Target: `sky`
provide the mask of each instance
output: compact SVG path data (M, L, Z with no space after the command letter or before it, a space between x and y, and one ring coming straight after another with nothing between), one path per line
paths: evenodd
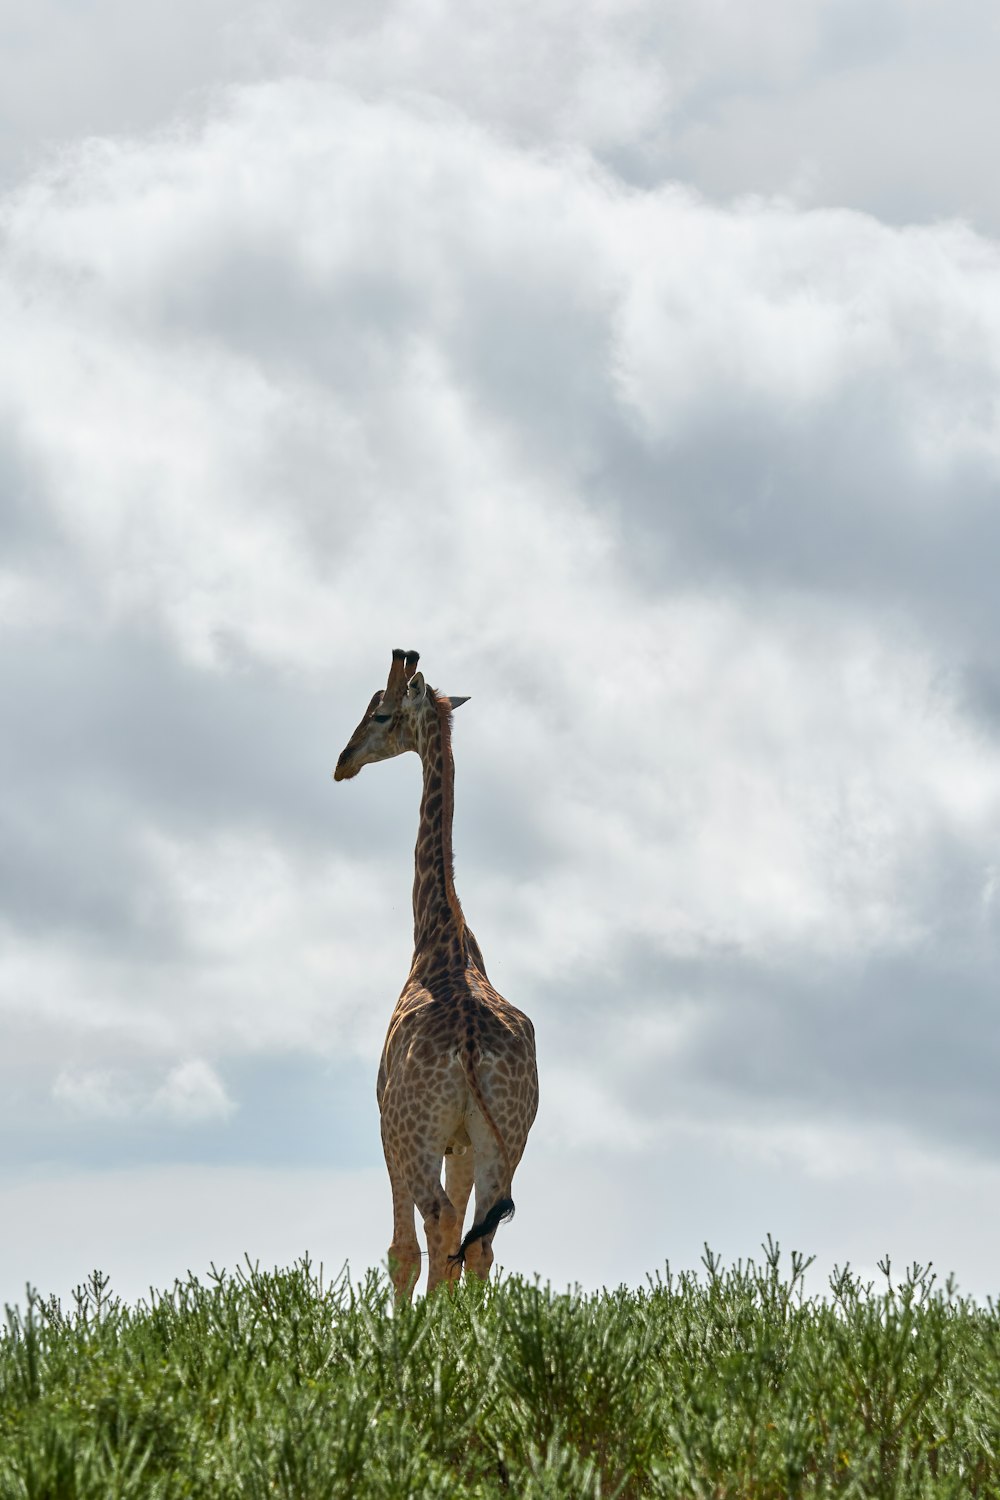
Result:
M26 1284L63 1296L97 1266L125 1298L242 1259L363 1270L384 1260L392 1225L373 1085L385 1025L408 969L419 764L405 756L335 787L330 771L398 647L418 649L429 683L470 700L456 716L456 884L496 986L535 1020L542 1101L495 1252L502 1267L563 1286L641 1285L665 1265L696 1267L705 1241L728 1260L755 1255L767 1234L831 1267L929 1262L978 1297L1000 1291L1000 666L1000 186L992 143L1000 137L1000 18L982 0L561 0L280 3L6 0L0 12L0 1175L0 1300L22 1301Z

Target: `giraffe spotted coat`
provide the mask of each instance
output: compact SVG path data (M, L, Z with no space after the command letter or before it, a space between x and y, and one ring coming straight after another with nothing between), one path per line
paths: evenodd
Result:
M413 1209L420 1211L428 1244L428 1290L457 1278L462 1270L485 1279L493 1260L492 1241L497 1224L512 1212L511 1184L537 1110L538 1093L533 1026L527 1016L503 998L489 982L479 945L465 920L454 886L452 852L454 766L451 743L451 712L466 699L450 699L429 688L417 668L418 653L395 651L386 689L374 694L361 721L338 760L335 780L351 779L365 765L413 750L421 757L423 776L413 887L414 951L410 972L390 1021L379 1069L377 1089L384 1152L392 1188L394 1228L388 1259L398 1301L411 1297L421 1264ZM461 1238L468 1200L474 1188L475 1210L472 1228Z

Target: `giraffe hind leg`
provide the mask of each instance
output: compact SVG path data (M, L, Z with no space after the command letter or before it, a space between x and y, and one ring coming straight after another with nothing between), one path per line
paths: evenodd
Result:
M460 1235L459 1219L455 1208L441 1184L439 1165L435 1177L426 1177L415 1187L414 1200L423 1218L428 1250L428 1277L427 1290L429 1295L440 1283L454 1283L458 1278L461 1269L452 1258L458 1246Z
M462 1241L455 1258L466 1266L466 1272L482 1280L487 1280L493 1260L492 1246L493 1236L498 1225L513 1216L514 1204L510 1198L502 1197L496 1200L482 1219L476 1222Z
M410 1301L421 1270L421 1254L415 1226L414 1201L407 1184L405 1176L396 1160L386 1146L385 1153L393 1200L393 1238L388 1250L389 1273L394 1288L396 1306Z
M393 1283L396 1305L400 1306L412 1300L413 1292L420 1275L421 1257L419 1246L415 1236L412 1242L407 1238L401 1237L397 1230L388 1249L388 1262L390 1277Z
M394 1255L400 1267L399 1276L413 1264L419 1272L419 1248L413 1223L414 1205L423 1220L428 1252L428 1293L442 1281L454 1282L460 1274L460 1266L452 1261L460 1240L460 1219L455 1207L440 1181L443 1152L433 1156L428 1150L417 1155L403 1151L395 1158L392 1170L398 1174L393 1183L396 1230L390 1256ZM398 1180L400 1201L405 1200L406 1210L403 1224L396 1196Z
M462 1153L447 1154L445 1158L445 1184L446 1192L456 1212L458 1236L461 1237L474 1179L475 1157L471 1148L466 1147Z
M474 1222L459 1246L458 1259L466 1264L468 1274L487 1280L493 1260L492 1242L497 1226L513 1215L514 1205L510 1195L511 1185L497 1139L477 1108L468 1118L468 1127L475 1154L475 1205ZM496 1122L506 1141L513 1143L510 1171L517 1163L524 1145L514 1121L505 1119L499 1100L492 1109Z
M442 1182L442 1166L447 1146L456 1141L462 1122L465 1080L459 1064L451 1062L424 1078L418 1071L391 1081L384 1098L383 1129L392 1132L393 1156L409 1198L422 1217L428 1245L428 1293L442 1282L455 1282L461 1270L451 1261L460 1240L460 1217ZM422 1084L423 1092L417 1092L416 1083Z

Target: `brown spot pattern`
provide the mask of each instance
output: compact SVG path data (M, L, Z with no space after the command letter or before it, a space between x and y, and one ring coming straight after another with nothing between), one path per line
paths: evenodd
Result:
M457 1278L461 1268L452 1258L460 1242L470 1194L475 1191L475 1222L480 1222L499 1197L511 1197L511 1181L537 1110L538 1094L534 1033L530 1019L500 995L489 982L478 943L467 925L454 887L452 845L454 768L449 705L428 688L419 708L401 716L400 727L374 745L365 740L364 720L348 746L367 763L411 748L419 754L423 769L423 788L414 863L414 950L410 973L390 1020L378 1073L377 1089L384 1151L393 1194L394 1231L388 1259L398 1302L410 1298L421 1266L413 1209L421 1213L428 1246L428 1290ZM491 1234L469 1246L465 1273L485 1277L492 1261ZM461 1155L449 1151L456 1136L471 1143Z

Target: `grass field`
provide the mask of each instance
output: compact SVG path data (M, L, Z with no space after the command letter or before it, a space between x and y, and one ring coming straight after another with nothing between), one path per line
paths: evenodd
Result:
M35 1297L9 1315L0 1347L0 1500L159 1500L166 1497L400 1500L404 1497L588 1497L1000 1496L1000 1309L972 1303L916 1265L899 1278L887 1264L882 1285L865 1287L847 1271L835 1275L825 1296L805 1295L800 1256L783 1271L777 1247L767 1244L760 1262L724 1269L708 1251L700 1273L654 1275L646 1289L567 1295L511 1277L485 1289L471 1284L393 1316L384 1278L372 1273L358 1286L344 1276L327 1286L309 1263L269 1274L252 1267L181 1284L132 1308L119 1303L96 1272L77 1292L72 1309Z

